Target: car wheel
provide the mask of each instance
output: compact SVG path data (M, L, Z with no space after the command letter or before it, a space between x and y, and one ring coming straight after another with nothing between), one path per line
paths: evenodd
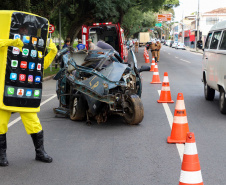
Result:
M220 111L222 114L226 114L226 103L225 92L223 88L221 88L220 91L219 103Z
M79 97L74 97L72 100L72 105L70 107L70 119L74 121L79 121L84 120L84 119L86 115L86 113L85 100L81 97L77 98Z
M125 100L126 102L126 107L124 109L125 113L124 114L124 119L126 122L127 123L131 125L137 125L143 120L144 112L143 104L142 104L141 100L138 95L131 95Z
M204 82L204 91L205 99L211 101L214 99L215 95L215 90L209 87L207 83L208 82Z

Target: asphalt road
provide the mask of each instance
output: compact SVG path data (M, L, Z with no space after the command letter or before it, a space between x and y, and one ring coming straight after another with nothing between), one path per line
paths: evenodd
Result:
M0 168L0 185L62 185L62 184L73 185L174 185L179 183L179 179L181 168L181 151L177 151L184 145L167 144L166 139L171 133L169 112L167 115L162 104L157 103L159 96L158 92L161 88L161 84L150 84L153 72L143 72L143 90L142 99L144 107L144 118L142 122L139 126L130 126L124 123L122 117L110 117L106 123L100 124L93 122L92 126L88 126L83 122L75 122L65 118L56 118L53 112L53 108L58 106L57 98L55 96L55 81L51 80L44 82L44 87L41 112L38 114L42 124L45 136L45 148L49 155L53 157L53 163L47 164L35 161L35 153L31 137L26 133L21 120L18 120L19 114L13 114L10 121L10 126L7 136L8 146L7 155L8 153L9 166L4 168ZM221 114L218 107L218 92L213 102L204 100L203 85L201 81L202 71L202 64L201 66L202 55L187 51L177 50L163 46L161 52L160 62L158 63L160 76L162 81L164 72L168 72L172 98L176 102L177 93L182 92L184 96L190 131L195 133L196 141L203 179L205 185L221 185L226 184L226 177L224 174L226 167L225 149L226 131L225 115ZM143 54L144 47L141 47L137 56L138 62L140 66L145 64ZM174 114L175 103L173 104L167 104L171 113Z

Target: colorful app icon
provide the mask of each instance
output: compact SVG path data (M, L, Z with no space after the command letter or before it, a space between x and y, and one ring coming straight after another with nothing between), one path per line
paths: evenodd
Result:
M43 56L41 51L38 51L38 58L42 58Z
M41 63L38 63L37 66L37 70L41 70Z
M29 68L30 70L34 70L35 68L35 63L33 62L29 62Z
M31 57L37 57L37 51L35 50L31 50L31 55L30 53Z
M26 92L26 96L28 96L28 97L32 95L32 90L28 89Z
M35 90L34 93L34 97L39 97L40 95L40 90Z
M44 40L43 39L39 39L38 44L38 46L44 46Z
M32 37L32 44L35 45L37 44L37 38L36 37Z
M33 82L33 75L28 75L28 82Z
M18 55L20 52L19 48L15 47L13 47L13 51L11 52L15 55Z
M17 80L17 73L10 73L10 80Z
M30 36L23 36L23 42L25 43L29 43L30 41Z
M21 61L20 66L20 68L26 69L27 67L27 62L25 61Z
M18 65L18 60L11 60L11 67L12 67L16 68Z
M22 52L23 57L24 56L28 56L29 52L29 49L25 48L24 48Z
M36 76L35 79L35 83L40 83L41 81L41 76Z
M25 81L26 79L26 75L24 74L20 74L19 77L19 81Z
M17 95L19 96L23 96L24 94L24 89L17 89Z
M8 95L13 95L14 93L14 88L10 87L8 87L7 92Z
M18 34L14 34L14 39L20 39L20 35Z

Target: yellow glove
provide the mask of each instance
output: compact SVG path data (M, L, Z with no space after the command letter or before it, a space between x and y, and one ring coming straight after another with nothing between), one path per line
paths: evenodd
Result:
M48 68L48 67L52 62L54 59L56 55L58 50L57 50L56 46L52 41L52 39L50 39L50 43L48 48L50 49L50 52L45 56L44 61L44 69Z
M11 46L18 47L22 53L22 48L24 45L22 41L18 38L19 39L0 39L0 47L6 47Z

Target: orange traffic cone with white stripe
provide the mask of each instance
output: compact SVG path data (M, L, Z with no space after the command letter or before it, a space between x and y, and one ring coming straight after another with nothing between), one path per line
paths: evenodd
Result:
M189 132L189 128L188 124L186 111L184 101L183 93L178 93L175 109L173 121L173 124L171 132L171 136L168 137L167 140L168 143L185 143L186 139L187 132Z
M159 103L173 103L175 102L171 99L171 95L169 82L168 73L166 72L165 71L164 76L162 86L160 97L160 99L156 101Z
M143 57L144 55L144 59L146 57L146 53L147 53L146 47L145 46Z
M153 72L155 67L155 58L153 56L152 61L150 71L151 72Z
M184 151L183 159L180 176L179 185L203 185L203 181L202 177L200 164L196 145L194 133L190 132L188 133L187 134L186 141Z
M149 54L147 52L145 59L145 63L150 63L149 56Z
M153 81L149 83L153 84L161 84L161 82L159 77L158 66L156 62L155 65L153 76L152 80Z

